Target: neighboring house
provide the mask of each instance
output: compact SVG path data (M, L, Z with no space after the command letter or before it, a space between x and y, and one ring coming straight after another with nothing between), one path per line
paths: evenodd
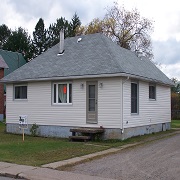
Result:
M2 84L0 84L0 120L1 122L4 118L4 108L5 110L4 105L4 85ZM0 79L4 77L4 70L10 67L8 67L8 66L1 55L0 56Z
M0 58L6 63L7 67L4 68L3 73L1 69L1 74L0 79L9 74L26 63L26 61L23 57L22 54L15 52L13 52L5 50L0 49ZM0 90L0 96L3 96L3 98L0 98L0 105L1 103L0 110L0 121L3 120L4 116L5 112L6 96L6 87L2 85L1 86L3 87L1 92ZM1 105L4 104L3 106ZM4 113L2 113L3 111Z
M19 120L19 115L27 115L28 118L29 128L35 123L39 126L39 135L46 136L68 137L70 134L69 130L73 127L102 127L105 129L104 138L117 138L124 139L132 136L145 134L170 129L171 114L170 101L170 89L173 84L150 60L143 58L139 58L132 52L122 48L102 34L97 34L85 35L78 37L66 38L64 43L63 34L61 34L61 39L60 43L51 48L14 72L3 78L2 82L6 83L7 89L7 117L6 122L7 132L16 133L22 133L18 126ZM29 133L28 129L25 133Z

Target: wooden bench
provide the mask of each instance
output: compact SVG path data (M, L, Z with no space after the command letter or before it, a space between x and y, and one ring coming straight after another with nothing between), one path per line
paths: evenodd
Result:
M100 134L104 132L104 129L102 128L74 128L70 129L70 132L72 132L72 136L69 136L70 140L76 140L74 139L81 140L86 140L84 141L89 140L94 140L95 133L96 134ZM76 135L78 134L76 133L80 133L81 135ZM86 135L83 135L81 134L85 134Z

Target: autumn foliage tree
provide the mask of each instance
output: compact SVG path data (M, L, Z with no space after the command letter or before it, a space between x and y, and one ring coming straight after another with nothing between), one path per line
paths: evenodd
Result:
M120 46L135 52L138 56L145 56L151 59L153 55L152 52L151 42L150 33L152 30L152 21L148 20L147 18L141 17L139 11L138 13L137 9L133 9L132 11L128 11L123 7L119 8L117 3L115 3L114 6L108 9L104 19L105 25L105 33L113 39L117 40L116 41Z
M171 109L172 119L180 119L180 82L177 82L179 81L175 78L173 78L172 81L174 82L175 86L171 88Z
M134 52L139 56L145 56L149 58L150 59L153 57L150 34L153 30L153 22L146 18L140 16L140 13L136 10L138 9L133 9L132 11L128 11L123 7L119 7L117 3L115 3L113 7L107 8L107 12L103 20L101 20L97 18L92 20L88 25L89 26L84 27L84 34L91 34L101 32L112 39L113 41L117 42L118 45L122 47L130 50ZM79 29L82 31L82 28Z

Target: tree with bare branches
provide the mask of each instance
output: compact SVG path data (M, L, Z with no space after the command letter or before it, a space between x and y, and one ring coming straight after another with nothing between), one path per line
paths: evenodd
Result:
M119 7L117 3L114 3L114 6L107 8L107 12L103 20L97 19L99 18L94 19L85 27L83 27L84 31L84 34L90 34L100 32L104 33L106 35L112 39L112 40L117 42L117 44L124 48L128 49L134 52L139 56L145 56L149 58L150 59L153 57L150 34L153 30L153 22L146 18L140 16L140 13L135 9L128 11L123 7Z

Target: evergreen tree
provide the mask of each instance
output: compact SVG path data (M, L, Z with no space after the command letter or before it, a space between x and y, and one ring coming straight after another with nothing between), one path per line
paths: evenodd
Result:
M62 17L58 19L57 18L56 23L52 24L51 23L48 29L48 47L51 47L58 43L59 43L60 34L60 30L63 29L64 29L64 34L65 38L68 37L69 37L70 26L69 22L64 18Z
M3 23L0 27L0 48L3 48L3 46L7 41L11 34L11 30L8 28L9 27L4 24Z
M26 31L21 27L20 26L17 30L13 31L12 32L11 34L5 43L4 42L3 49L5 49L11 51L18 52L23 54L25 59L28 60L32 59L33 53L31 50L32 45L30 37Z
M77 32L77 27L78 29L81 25L81 22L76 12L75 13L72 18L70 24L70 29L71 27L69 36L74 37L75 36Z
M47 30L45 29L44 20L41 18L40 18L35 27L35 31L33 31L33 43L35 50L35 56L37 56L41 54L43 52L47 50L48 46Z

